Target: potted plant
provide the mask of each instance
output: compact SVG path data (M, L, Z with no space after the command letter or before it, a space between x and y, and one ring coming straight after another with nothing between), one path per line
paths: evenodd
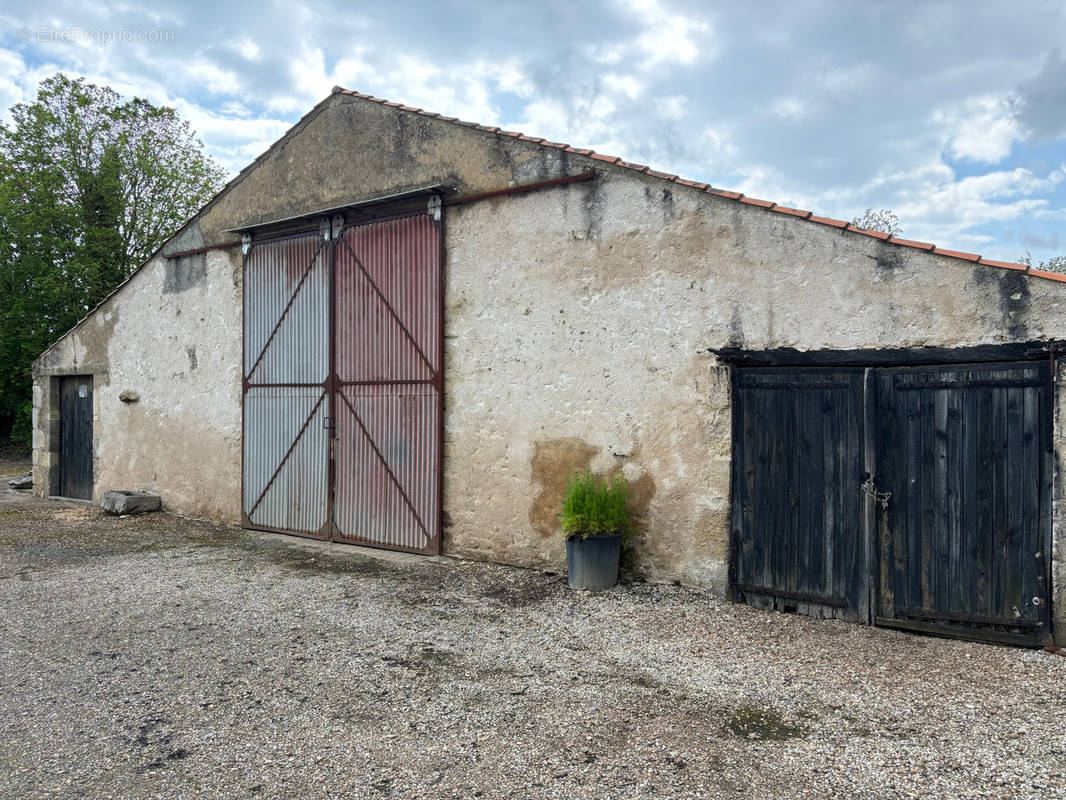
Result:
M568 578L571 588L596 591L612 587L617 581L619 560L623 537L628 532L631 522L628 507L628 484L620 472L610 479L597 477L588 471L571 476L564 496L561 518L563 534L566 538Z

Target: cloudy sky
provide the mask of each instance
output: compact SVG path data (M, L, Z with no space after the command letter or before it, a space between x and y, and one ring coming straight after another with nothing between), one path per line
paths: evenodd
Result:
M176 108L192 122L210 152L233 173L249 162L336 85L446 114L596 150L773 201L849 220L868 207L894 209L907 236L1010 261L1029 251L1035 261L1066 252L1066 3L1029 0L938 2L613 0L334 2L228 4L156 0L134 4L0 0L0 111L34 97L39 81L59 70Z

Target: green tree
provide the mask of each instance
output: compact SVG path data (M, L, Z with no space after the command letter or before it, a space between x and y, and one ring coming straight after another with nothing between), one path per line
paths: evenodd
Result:
M881 232L896 236L902 232L898 216L888 209L875 210L867 207L863 215L851 219L851 225L861 229Z
M14 105L9 125L0 124L0 414L0 434L15 426L15 438L28 444L30 415L30 368L34 358L106 296L221 187L226 173L206 155L187 121L181 120L173 108L157 107L143 99L125 100L112 90L58 74L41 83L35 102Z
M1028 252L1017 261L1029 268L1042 270L1051 272L1066 273L1066 256L1055 256L1045 261L1041 260L1034 266L1032 262L1032 255Z

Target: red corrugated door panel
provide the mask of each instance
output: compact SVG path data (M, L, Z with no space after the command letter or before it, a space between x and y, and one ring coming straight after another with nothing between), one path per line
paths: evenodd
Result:
M334 538L413 552L439 552L439 514L441 430L441 293L440 224L426 214L363 224L347 228L335 246L335 288L336 430L335 451Z

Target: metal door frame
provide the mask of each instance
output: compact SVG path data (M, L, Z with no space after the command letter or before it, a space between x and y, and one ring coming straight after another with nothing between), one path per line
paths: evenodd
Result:
M320 212L314 217L301 218L298 225L287 224L283 232L271 232L272 224L234 230L242 234L242 305L241 328L242 372L241 414L241 527L315 539L427 555L439 555L441 551L444 492L443 469L444 465L445 317L445 218L441 187L436 186L413 192L341 208L333 213ZM431 521L430 538L426 548L411 548L374 542L353 542L350 537L339 537L334 517L336 481L336 403L341 384L337 376L336 337L337 330L336 309L336 249L345 231L362 225L425 214L430 214L438 228L437 370L431 382L437 393L437 457L435 467L437 501L435 519ZM328 402L326 464L327 488L325 521L317 532L304 532L256 524L249 519L244 507L246 420L246 399L249 387L247 358L244 301L248 283L248 256L255 246L316 233L322 237L317 254L326 251L328 298L328 345L327 374L322 383L324 398ZM309 423L305 423L278 467L283 466ZM411 208L411 198L429 200L420 212ZM264 230L264 235L253 239L252 231ZM400 204L390 212L389 202ZM281 387L297 384L275 384Z

